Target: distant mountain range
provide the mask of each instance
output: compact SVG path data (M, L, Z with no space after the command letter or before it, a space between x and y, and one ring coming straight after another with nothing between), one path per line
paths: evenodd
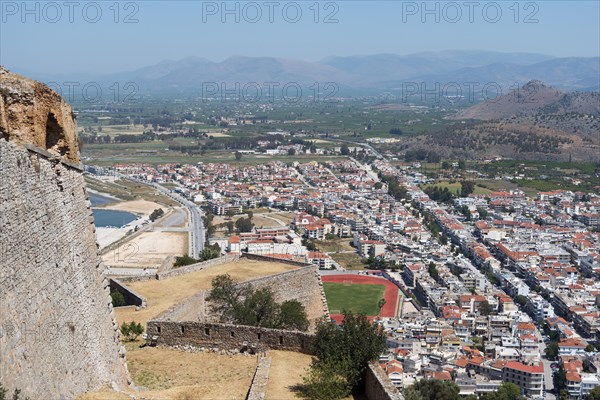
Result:
M15 71L46 82L64 82L69 81L86 82L93 81L108 85L113 82L135 82L145 92L195 93L200 94L204 83L211 82L232 84L239 82L242 86L249 83L277 82L281 85L294 82L307 87L314 83L336 82L342 95L392 93L405 82L423 82L427 84L455 82L461 84L468 82L488 83L493 82L500 84L503 88L516 88L533 79L542 80L552 86L563 90L600 91L600 58L557 58L546 55L526 53L504 53L485 51L444 51L420 53L408 55L383 54L345 57L331 57L315 62L269 57L253 57L233 56L221 62L214 62L204 58L190 57L175 61L166 61L131 71L95 76L88 74L52 75L26 71Z

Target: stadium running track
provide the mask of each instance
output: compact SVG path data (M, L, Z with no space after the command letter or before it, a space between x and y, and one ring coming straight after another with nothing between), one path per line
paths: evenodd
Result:
M322 282L354 284L377 284L384 285L385 287L384 295L385 303L379 316L384 317L394 317L398 299L398 292L399 290L397 286L385 278L372 276L351 274L339 274L334 275L322 275L321 278ZM338 323L341 323L343 318L342 314L330 314L330 317ZM368 319L372 320L373 316Z

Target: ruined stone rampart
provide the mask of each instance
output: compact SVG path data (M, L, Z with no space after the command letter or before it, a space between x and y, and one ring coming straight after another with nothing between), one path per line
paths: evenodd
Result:
M220 265L239 260L239 255L226 255L217 258L197 263L175 268L168 271L158 273L154 276L159 280L187 274L193 272L204 269L214 266Z
M369 365L365 372L365 378L364 382L365 386L365 393L368 400L404 400L404 398L382 369L376 365L370 364Z
M125 301L126 305L133 305L141 307L145 307L147 302L146 298L127 286L119 280L114 278L110 278L109 283L111 293L116 290L122 294Z
M292 299L297 300L303 304L312 327L314 327L314 322L325 315L326 305L323 296L322 288L316 266L303 264L303 267L297 269L259 278L248 280L240 283L240 285L249 285L255 289L268 288L273 291L275 301L280 303ZM220 319L211 313L210 306L205 300L209 291L203 291L198 292L193 296L180 303L173 306L159 315L154 319L169 321L195 321L215 323ZM270 259L271 262L279 262L275 259Z
M310 264L304 262L285 259L275 257L271 257L266 255L262 255L247 253L242 253L240 257L252 260L259 261L272 262L276 262L290 265L299 266L306 266Z
M209 323L185 321L162 321L152 320L147 323L147 334L158 337L157 344L171 346L190 346L200 348L215 348L223 350L250 351L285 350L309 353L313 338L312 334L304 332L264 328L258 327L216 323Z
M246 400L263 400L266 398L266 394L269 377L269 373L272 361L271 357L262 357L259 361L256 370L248 395Z
M33 399L71 399L80 393L106 386L121 388L126 387L128 377L123 350L120 345L118 328L113 311L104 266L99 258L92 213L81 170L77 167L79 160L73 116L70 108L58 95L42 84L11 74L0 67L0 382L9 390L20 388L24 396Z

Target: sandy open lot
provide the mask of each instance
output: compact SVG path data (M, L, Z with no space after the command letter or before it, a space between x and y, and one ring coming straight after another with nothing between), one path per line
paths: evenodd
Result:
M273 274L298 268L287 264L270 262L265 263L246 260L241 261L229 263L184 275L159 281L155 280L129 283L129 286L147 299L147 307L136 312L134 307L120 307L115 309L116 314L119 324L126 321L135 321L144 324L150 319L201 290L211 288L211 280L218 275L229 273L233 279L240 281Z
M160 267L165 258L172 255L179 256L188 252L188 236L187 232L144 232L139 236L119 246L103 255L103 261L108 265L112 267L125 268L156 268Z
M163 208L163 211L166 211L165 206L157 203L145 200L139 200L125 201L123 202L107 204L104 206L96 207L99 208L114 210L131 212L137 214L150 214L156 209Z

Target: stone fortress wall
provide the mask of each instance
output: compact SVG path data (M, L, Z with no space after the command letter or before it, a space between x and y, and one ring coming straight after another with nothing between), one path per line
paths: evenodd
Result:
M316 265L304 264L301 268L268 276L249 280L239 283L241 285L249 285L255 289L270 288L273 292L275 301L280 303L292 299L298 300L305 308L312 328L316 320L326 315L323 305L323 293ZM170 308L154 319L164 321L180 321L209 322L213 323L218 322L218 316L212 315L209 304L205 301L209 291L202 290L186 300ZM280 262L276 259L266 258L263 262Z
M159 345L241 351L248 351L259 353L271 350L280 350L293 351L310 354L313 338L313 332L302 332L218 323L205 302L208 291L201 291L189 299L165 311L147 324L147 333L150 338L154 338ZM257 288L269 287L273 290L276 300L280 302L291 299L298 299L306 308L311 320L328 314L327 305L316 266L299 263L300 269L246 281L242 283ZM403 400L402 396L380 368L370 365L365 372L365 390L368 400ZM247 399L264 398L268 376L268 366L270 358L263 358L257 370ZM254 258L261 262L279 261L269 257Z
M11 73L0 67L0 383L9 390L20 388L24 396L33 399L72 399L78 394L105 386L124 388L129 383L124 351L120 344L118 327L112 307L104 266L99 256L92 213L79 162L74 118L70 107L54 92L44 85Z
M302 264L298 269L242 282L241 285L249 285L256 289L269 288L273 290L275 301L280 302L295 299L304 304L311 326L308 333L219 323L217 317L211 314L210 307L205 301L209 291L200 291L196 295L164 312L148 323L147 330L148 335L158 338L158 344L173 346L187 346L217 348L227 350L242 350L265 351L269 349L289 350L304 352L309 351L316 320L324 316L322 289L316 265ZM256 262L279 262L279 260L266 257Z

